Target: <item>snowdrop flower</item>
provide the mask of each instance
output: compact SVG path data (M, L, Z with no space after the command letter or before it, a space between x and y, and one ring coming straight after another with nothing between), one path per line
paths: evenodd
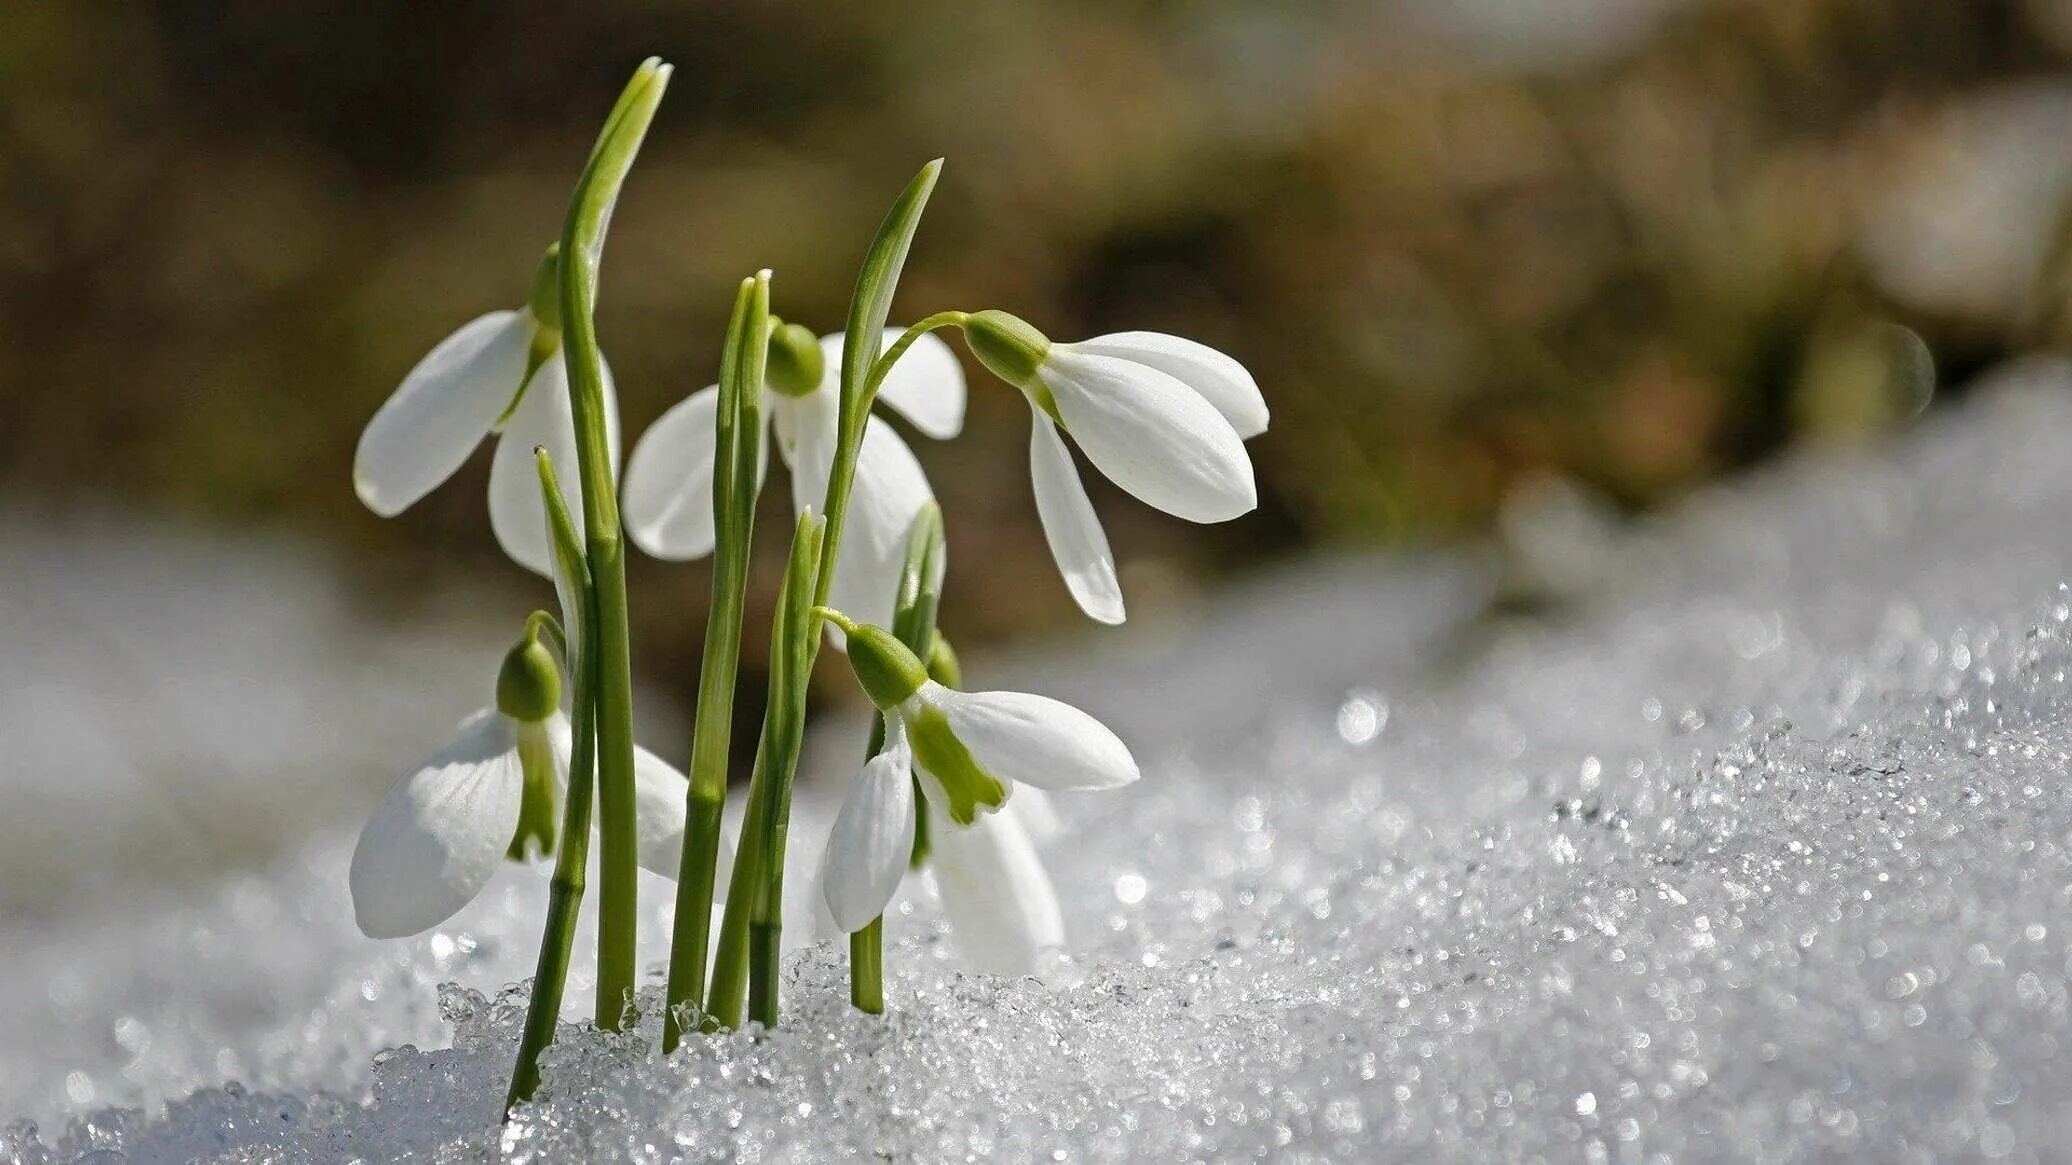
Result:
M567 785L571 748L571 726L559 707L561 683L551 654L530 634L507 655L498 679L496 704L464 719L452 741L397 783L361 831L350 866L349 883L358 926L370 938L395 938L417 933L449 919L478 894L503 859L525 862L552 854L558 836L560 802ZM674 879L683 840L686 778L646 749L636 749L635 772L639 862L647 870Z
M944 835L975 826L1006 803L1017 782L1052 790L1094 790L1120 787L1138 779L1138 767L1125 745L1104 725L1079 709L1042 696L1013 692L957 692L929 678L920 660L884 628L856 623L837 611L824 613L847 634L852 671L887 721L886 746L864 766L831 831L820 875L829 910L840 929L854 933L882 913L911 857L916 811L909 774L918 771L930 807L953 826ZM1033 853L1025 832L995 828L980 840L951 840L950 882L973 882L998 897L995 906L1019 904L1037 932L1053 932L1034 896L1021 894ZM932 850L940 853L945 840L931 835Z
M622 507L629 536L648 553L663 559L686 560L708 555L715 546L713 491L718 389L709 385L670 409L639 439L628 463ZM830 601L866 621L889 624L909 529L921 508L934 498L915 454L889 424L874 415L866 422ZM823 504L837 439L842 335L816 338L800 324L781 324L772 329L762 411L769 424L756 438L765 451L771 430L790 470L795 514ZM947 439L961 431L965 405L965 384L961 367L943 340L931 334L920 336L885 378L878 396L928 437ZM902 333L888 328L882 342L887 347Z
M964 331L973 352L989 370L1023 391L1033 409L1030 466L1037 508L1051 551L1075 600L1090 617L1111 625L1126 616L1110 545L1059 431L1069 434L1097 469L1127 492L1155 508L1199 524L1228 521L1257 507L1253 468L1242 441L1266 431L1269 413L1255 380L1236 360L1197 342L1153 332L1117 333L1075 343L1054 343L1024 321L1000 311L982 311L968 316Z
M528 306L488 313L466 324L438 344L409 373L364 429L355 456L354 481L359 498L375 514L389 518L410 507L457 471L487 435L502 433L491 464L488 497L491 525L498 542L516 563L540 575L550 574L550 553L532 449L543 445L551 454L565 495L579 497L575 432L558 318L557 249L550 249L538 272ZM616 392L608 367L603 370L608 444L616 473L619 442ZM573 518L580 534L583 517L578 506Z

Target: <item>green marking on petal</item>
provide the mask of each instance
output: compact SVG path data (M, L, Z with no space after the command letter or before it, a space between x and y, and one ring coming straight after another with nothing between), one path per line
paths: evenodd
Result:
M926 706L905 717L914 754L918 762L938 783L948 804L940 806L955 823L966 826L975 823L981 813L999 809L1006 802L1008 791L1005 784L984 770L954 733L945 715L937 708Z
M493 430L500 433L517 410L540 368L559 353L561 345L561 332L538 323L533 333L528 354L527 368L509 402L494 423Z
M1040 380L1024 391L1027 398L1056 424L1059 429L1069 433L1069 428L1065 423L1051 388Z
M526 862L551 855L555 850L558 812L555 756L549 735L539 725L524 725L518 732L518 752L523 774L523 791L518 821L506 856L513 862Z

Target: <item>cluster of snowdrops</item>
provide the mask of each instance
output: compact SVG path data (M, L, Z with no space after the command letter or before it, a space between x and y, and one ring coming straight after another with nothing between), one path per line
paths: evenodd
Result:
M1254 380L1234 359L1189 339L1141 331L1060 344L1004 311L942 311L904 329L886 328L889 304L940 164L930 162L899 196L865 255L844 331L823 337L771 313L769 272L742 281L730 318L718 381L674 406L637 441L621 480L616 395L593 328L598 272L610 213L670 77L667 64L641 65L614 108L577 184L560 241L546 251L526 305L473 319L427 354L365 428L353 469L359 497L383 517L403 511L453 474L485 438L497 437L488 490L493 533L514 561L555 581L560 611L533 611L495 676L495 704L464 721L453 740L400 781L364 826L349 873L357 922L370 937L401 937L441 924L476 895L502 861L553 860L552 894L510 1100L532 1095L540 1051L553 1037L595 833L598 922L597 1024L613 1029L631 1021L638 868L676 879L677 896L666 992L665 1049L703 1027L777 1021L785 848L809 677L823 642L836 648L879 713L871 747L827 838L813 898L850 942L852 1001L882 1011L882 914L909 870L932 869L961 953L986 970L1026 971L1064 939L1061 913L1030 836L1051 826L1031 790L1112 790L1139 776L1129 748L1090 714L1036 694L961 691L956 658L935 622L947 561L942 523L923 467L878 404L933 440L960 432L967 388L959 360L937 332L958 329L979 365L1025 396L1031 412L1030 473L1038 515L1066 587L1090 618L1116 624L1125 617L1113 556L1064 438L1100 472L1139 500L1192 522L1225 522L1256 506L1246 439L1265 430L1268 413ZM715 558L688 776L634 742L624 567L626 541L661 559ZM735 844L725 837L727 774L750 545L771 446L788 470L796 519L772 633L769 701Z

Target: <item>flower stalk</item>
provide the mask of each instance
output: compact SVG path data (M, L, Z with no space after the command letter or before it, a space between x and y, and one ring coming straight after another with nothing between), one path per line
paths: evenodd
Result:
M731 879L706 1009L710 1022L731 1027L740 1025L746 1003L749 1017L770 1026L776 1021L775 977L781 937L782 859L788 834L791 787L805 715L803 685L795 683L793 673L805 663L817 625L805 600L822 558L826 524L810 512L799 517L773 626L769 708L765 716L736 862Z
M805 592L827 557L826 525L810 512L799 518L784 584L780 592L771 673L772 704L768 720L772 748L759 793L763 802L759 819L761 862L751 888L749 1018L770 1028L778 1022L778 984L782 921L782 899L792 792L806 716L806 681L819 640L818 626Z
M681 1009L704 1004L713 892L724 812L736 677L742 642L748 564L760 475L761 398L769 351L769 271L742 282L731 317L720 370L713 502L716 538L710 602L693 732L686 838L678 880L667 985L663 1050L672 1052L682 1037Z
M505 1106L506 1119L514 1107L532 1098L539 1082L539 1056L555 1036L585 883L593 800L596 741L594 656L588 646L597 642L588 601L589 580L581 546L546 451L536 451L556 568L556 582L563 595L563 616L572 630L559 637L564 661L572 677L573 745L558 851L551 880L547 916L517 1059Z
M598 770L597 808L600 828L598 954L596 1022L610 1031L621 1027L634 990L637 955L637 847L629 619L626 595L624 549L607 427L604 374L594 317L602 249L614 205L669 80L671 67L652 57L636 70L602 131L573 193L560 244L560 313L575 433L595 635L594 643Z

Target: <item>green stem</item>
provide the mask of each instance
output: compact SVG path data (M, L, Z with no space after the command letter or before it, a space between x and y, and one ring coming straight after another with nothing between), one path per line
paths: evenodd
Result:
M528 618L525 625L525 635L536 638L542 632L547 634L564 660L569 660L569 647L567 637L559 621L551 614L545 611L535 610Z
M594 653L585 649L583 659L570 658L570 640L553 616L536 611L527 625L550 628L572 677L573 744L567 794L544 931L518 1055L504 1113L532 1097L539 1082L539 1055L555 1036L585 883L591 821L596 746ZM545 452L537 453L558 571L556 580L576 607L564 610L565 617L582 628L581 643L595 643L595 628L586 611L587 572L568 512Z
M667 84L671 67L652 58L637 69L604 128L576 187L563 229L560 270L561 319L574 425L594 616L597 700L599 857L600 883L596 1017L600 1026L613 1031L622 1025L634 988L637 959L637 845L629 619L626 600L624 551L594 314L602 247L616 199Z
M769 708L764 721L741 840L732 877L707 1006L708 1015L716 1024L739 1025L745 985L751 1002L750 1017L774 1025L775 979L781 927L782 861L789 817L790 787L804 716L803 699L792 699L806 630L816 625L803 599L820 561L824 524L811 513L799 517L773 628Z
M766 723L770 748L761 793L764 803L760 820L761 846L750 921L750 981L749 1018L771 1028L778 1022L778 985L780 969L783 887L792 793L804 728L806 682L820 637L818 622L804 596L808 585L826 556L825 525L811 513L799 517L785 583L780 593L771 676L772 704Z
M909 326L893 344L889 346L872 366L865 383L866 411L875 398L883 381L897 362L921 336L945 327L963 326L969 318L969 313L952 310L933 314Z
M767 781L768 719L751 777L751 790L729 886L718 943L714 955L705 1011L708 1024L738 1028L743 1018L749 966L748 931L754 896L761 880L764 827L764 799L757 794Z
M883 919L882 915L849 936L852 1006L868 1014L882 1014L885 1009L883 986Z
M687 826L679 873L666 994L663 1051L672 1052L681 1040L680 1010L704 1001L716 865L723 823L736 676L742 642L747 573L759 476L762 383L765 379L769 328L769 271L743 281L731 319L721 367L715 454L715 562L694 725L686 813Z
M796 652L795 662L781 675L773 665L770 708L766 716L751 797L768 802L760 846L752 846L745 835L728 901L711 996L733 1004L738 1015L738 979L744 968L762 984L750 993L759 1001L756 1017L775 1023L778 959L772 936L781 925L781 896L789 797L802 741L807 687L823 635L809 608L825 605L831 588L872 387L884 374L876 370L886 316L919 219L940 171L940 159L926 164L893 204L865 256L849 308L842 361L836 447L822 510L824 525L814 538L816 564L810 602L798 604L800 618L790 627L781 616L772 656ZM754 911L762 934L753 951L728 943L729 934L746 935L749 920L735 921L744 908ZM758 882L736 903L743 871L752 871ZM793 544L793 563L800 561L800 542L806 535L803 522ZM732 1022L728 1014L714 1009L719 1022Z

